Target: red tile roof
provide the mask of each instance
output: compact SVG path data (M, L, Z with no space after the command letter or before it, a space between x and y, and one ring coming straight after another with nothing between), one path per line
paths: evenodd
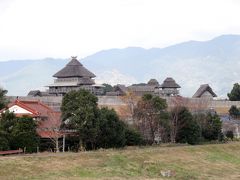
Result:
M56 112L52 109L39 101L29 101L15 100L15 101L11 103L6 107L9 108L15 105L16 105L32 113L33 114L19 114L15 113L15 114L17 117L21 117L25 115L35 118L38 118L38 124L37 131L41 138L48 138L59 137L63 135L57 131L59 131L61 123L61 112ZM3 112L7 109L4 109L0 111L1 112Z

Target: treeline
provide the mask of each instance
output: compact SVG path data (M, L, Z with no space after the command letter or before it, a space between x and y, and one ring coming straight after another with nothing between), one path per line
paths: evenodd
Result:
M142 144L142 138L139 132L135 129L129 126L119 119L119 117L116 112L112 109L104 108L99 108L97 104L97 97L92 94L88 91L84 90L74 91L70 92L64 96L61 107L63 122L62 127L61 127L63 131L70 130L75 130L74 136L77 136L78 148L80 150L88 150L102 148L116 148L123 147L127 145L138 145Z
M133 116L136 127L141 133L146 143L151 144L163 142L197 144L202 142L215 140L220 141L223 139L222 128L222 123L219 117L216 113L212 112L208 112L204 113L200 112L196 112L193 114L185 107L183 106L184 102L181 102L181 97L176 97L175 102L171 108L168 108L165 100L157 96L148 95L144 95L141 99L137 104L134 110Z
M62 124L58 131L65 132L71 132L66 135L66 143L65 150L79 151L80 150L93 150L101 148L120 148L125 146L138 145L150 145L158 143L180 143L197 144L208 141L220 141L223 139L222 128L222 124L218 115L212 112L206 113L196 112L192 114L177 97L173 106L168 107L166 101L157 96L153 96L149 94L144 95L141 99L136 99L132 102L130 102L133 121L131 125L125 123L120 119L115 110L105 107L99 108L97 102L98 98L86 90L71 91L63 97L61 109L62 115ZM28 117L17 118L11 113L6 112L1 114L0 123L0 150L16 149L20 148L24 149L28 152L36 152L39 146L41 151L46 150L49 146L50 141L44 141L39 138L36 132L37 124L32 118ZM62 144L57 148L64 148ZM63 140L57 138L57 142Z
M15 150L20 148L26 152L30 153L35 152L37 151L37 147L39 146L40 139L36 131L37 125L33 118L29 117L17 117L12 113L7 112L1 114L0 123L0 151L9 150Z
M84 90L72 91L64 96L61 109L62 112L63 122L62 128L68 130L76 130L79 143L79 149L117 148L126 146L127 145L151 145L157 143L180 143L197 144L208 141L221 141L223 138L221 121L218 115L214 112L203 113L201 112L196 112L193 114L185 107L181 101L177 102L175 106L169 108L165 100L159 97L148 94L145 95L135 103L133 101L131 108L132 110L133 122L130 126L121 121L116 113L113 109L103 108L98 108L97 103L97 97Z

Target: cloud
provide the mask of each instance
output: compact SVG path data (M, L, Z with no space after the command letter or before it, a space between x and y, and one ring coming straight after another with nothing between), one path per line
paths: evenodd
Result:
M240 34L240 22L238 18L240 14L239 8L240 4L236 1L222 0L201 0L197 1L187 0L116 0L90 0L86 1L78 0L16 0L12 1L5 0L1 1L0 7L5 10L0 15L0 60L15 59L25 59L51 57L68 57L71 55L77 55L80 57L84 57L100 50L112 48L121 48L131 46L140 46L145 48L158 47L162 47L191 39L202 40L209 39L220 34L228 33L236 33Z

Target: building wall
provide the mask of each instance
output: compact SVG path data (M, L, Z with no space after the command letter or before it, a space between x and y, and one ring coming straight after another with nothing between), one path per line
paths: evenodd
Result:
M201 98L206 98L213 99L213 97L211 93L207 91L206 91L202 94Z
M11 112L18 114L33 114L31 112L26 110L27 109L24 109L16 105L14 105L8 109L10 113Z

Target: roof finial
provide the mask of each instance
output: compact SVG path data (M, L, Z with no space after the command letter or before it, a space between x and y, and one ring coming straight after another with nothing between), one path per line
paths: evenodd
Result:
M77 56L71 56L72 59L77 60Z

